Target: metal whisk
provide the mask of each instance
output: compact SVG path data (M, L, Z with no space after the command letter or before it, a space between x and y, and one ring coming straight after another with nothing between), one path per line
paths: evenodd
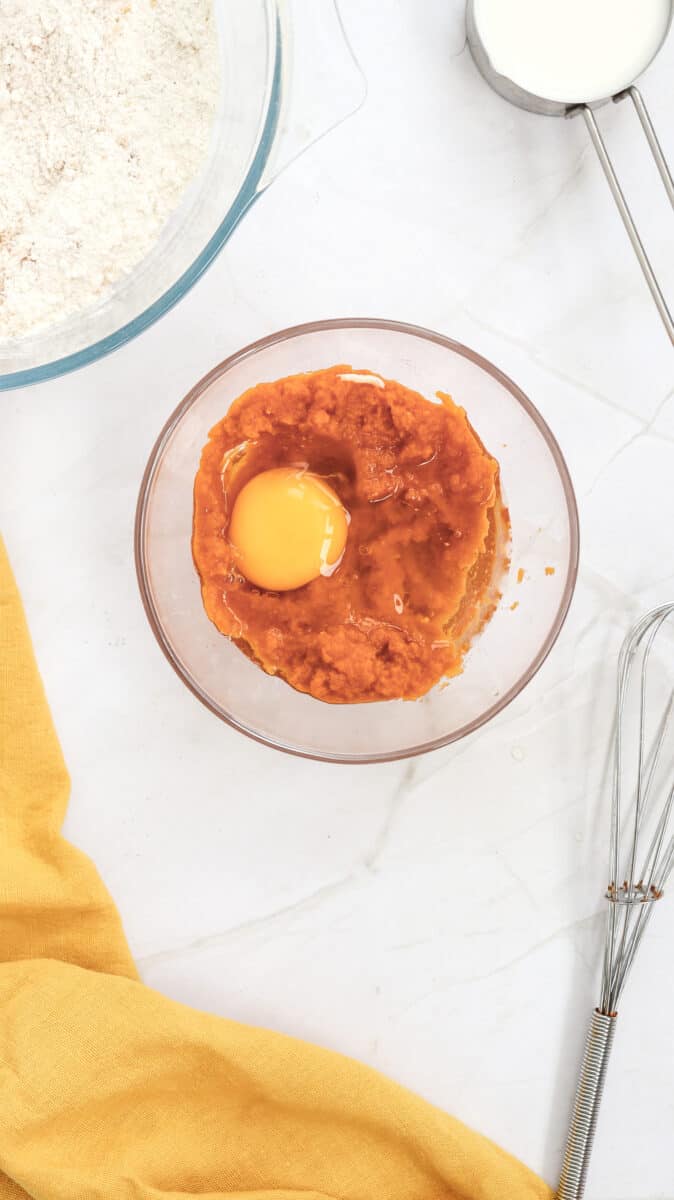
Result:
M583 1195L621 994L651 916L674 866L674 837L668 830L674 802L674 689L669 684L659 720L652 722L652 647L665 621L674 611L674 603L654 608L637 623L624 641L619 658L608 886L606 896L609 904L600 1002L592 1017L569 1131L557 1200L579 1200Z

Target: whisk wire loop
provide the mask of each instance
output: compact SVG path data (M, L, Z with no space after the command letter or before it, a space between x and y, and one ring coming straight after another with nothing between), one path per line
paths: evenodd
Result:
M647 726L648 711L652 708L648 674L655 640L665 621L674 611L674 604L665 604L646 614L627 635L619 655L609 853L608 908L600 1005L593 1013L577 1090L557 1196L559 1200L582 1200L620 999L646 929L674 867L674 836L668 834L674 806L674 743L674 689L668 688L668 698L651 738ZM639 856L647 831L650 835L643 861ZM638 738L632 740L634 719L638 721ZM635 766L630 761L630 751L637 753Z
M655 806L661 795L661 769L664 749L669 743L674 718L674 690L670 691L666 705L650 742L647 722L649 703L649 668L655 640L663 624L674 611L674 604L666 604L652 610L639 621L623 643L619 659L609 861L608 912L600 1011L615 1012L628 973L648 922L653 903L660 898L674 863L674 838L666 839L674 802L674 785L668 789L658 816L654 818ZM635 774L631 782L627 777L625 743L633 716L630 710L630 700L636 689L638 731ZM639 870L639 853L646 825L652 829L648 847Z

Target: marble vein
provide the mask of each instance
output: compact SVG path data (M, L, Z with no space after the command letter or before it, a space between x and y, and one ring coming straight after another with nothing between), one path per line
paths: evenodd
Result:
M137 964L141 969L152 967L179 957L189 956L222 945L239 936L253 933L284 922L290 916L312 911L331 898L345 890L368 874L376 874L378 870L378 861L387 844L398 813L411 791L418 768L417 760L408 760L395 789L386 806L385 817L370 848L353 868L338 879L322 886L293 902L249 920L175 947L170 947L138 957Z
M620 446L611 454L609 458L600 469L590 486L583 494L586 499L592 495L602 478L615 462L637 442L650 435L656 439L669 441L674 440L665 435L652 434L652 431L665 407L672 395L670 391L658 404L651 418L646 421L641 428L634 433Z
M424 998L436 992L442 992L453 986L465 986L491 979L509 971L514 967L524 962L553 942L583 928L588 928L605 916L605 909L601 908L560 926L528 947L525 951L513 956L484 972L471 973L466 975L445 975L435 986L424 993ZM403 1011L407 1011L422 1001L420 997L408 1005Z
M465 302L456 301L456 305L476 327L514 347L523 354L524 358L533 364L544 373L600 404L632 420L646 424L647 419L638 417L634 411L618 403L605 394L583 382L573 375L552 364L541 354L532 349L532 343L516 337L501 328L478 317Z
M359 876L356 870L349 872L342 877L317 889L289 904L237 924L222 931L213 933L178 946L157 951L136 958L137 966L142 969L165 963L174 959L193 955L222 945L239 936L253 933L261 928L277 924L293 914L309 912L320 905L325 900L339 893L349 886Z
M419 766L417 759L412 759L407 762L401 778L388 804L385 819L370 850L363 858L363 864L370 872L377 873L378 869L378 861L387 845L399 813L414 787L418 772Z
M572 161L569 170L564 170L562 179L555 191L544 202L522 227L518 229L516 242L513 248L494 263L476 288L474 294L477 295L484 283L491 283L497 270L515 261L520 257L531 234L540 227L573 185L584 170L591 147L585 144ZM536 182L540 183L554 177L552 174L537 177Z

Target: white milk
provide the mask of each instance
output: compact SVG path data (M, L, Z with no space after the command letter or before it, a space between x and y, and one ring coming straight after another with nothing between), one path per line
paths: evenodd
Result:
M598 100L612 95L629 85L647 66L665 36L671 12L671 0L475 0L475 21L486 51L494 69L534 95L564 103Z

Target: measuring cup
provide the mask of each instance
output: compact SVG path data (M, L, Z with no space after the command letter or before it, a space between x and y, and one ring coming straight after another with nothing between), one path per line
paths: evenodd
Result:
M674 207L674 182L643 97L633 83L651 63L663 45L671 26L674 9L674 2L669 4L669 15L660 41L631 72L631 78L621 79L619 87L611 94L598 99L569 96L567 101L547 98L528 91L513 79L499 72L492 63L484 34L480 32L476 12L480 0L468 0L466 16L467 39L476 65L488 84L505 99L519 107L537 114L569 118L582 114L619 212L669 337L674 344L674 321L641 239L598 124L594 110L611 101L618 102L629 97L635 108L670 202ZM615 62L616 79L620 77L621 63Z

